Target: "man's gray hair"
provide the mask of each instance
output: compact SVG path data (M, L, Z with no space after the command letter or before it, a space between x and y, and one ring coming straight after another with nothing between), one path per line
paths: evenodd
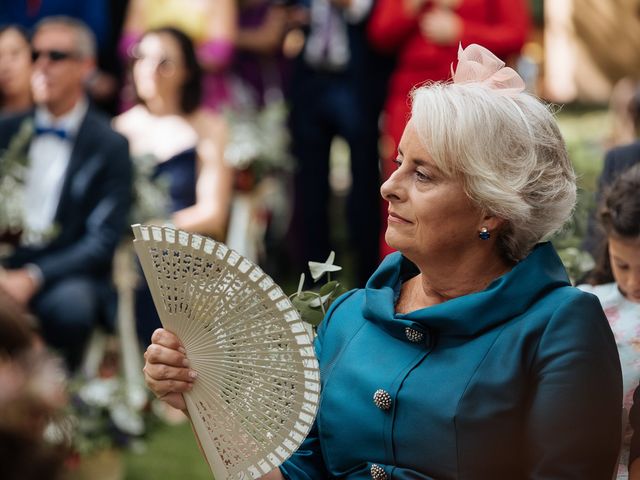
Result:
M88 58L95 59L97 55L97 47L95 35L84 21L71 17L62 15L45 17L34 26L34 35L41 30L50 27L63 27L67 28L73 32L75 37L75 53L84 58Z

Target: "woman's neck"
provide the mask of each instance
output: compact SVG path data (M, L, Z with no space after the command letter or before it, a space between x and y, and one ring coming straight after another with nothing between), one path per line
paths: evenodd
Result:
M182 112L179 99L176 97L162 96L158 96L144 101L148 110L151 114L156 116L177 115L183 114Z
M510 270L514 267L499 255L495 254L485 254L487 255L457 259L451 262L431 262L425 266L418 265L421 273L412 279L413 284L408 287L411 292L413 309L422 308L444 302L451 299L484 290L494 280Z

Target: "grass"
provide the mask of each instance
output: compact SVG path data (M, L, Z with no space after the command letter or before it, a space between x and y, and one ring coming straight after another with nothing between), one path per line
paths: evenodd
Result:
M176 426L164 425L158 426L148 440L144 450L140 453L132 451L127 452L125 457L126 475L126 480L175 480L181 479L196 480L209 480L213 478L208 466L201 453L189 424L184 423Z

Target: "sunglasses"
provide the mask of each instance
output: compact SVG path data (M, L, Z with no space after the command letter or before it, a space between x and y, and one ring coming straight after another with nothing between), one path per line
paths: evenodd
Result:
M51 50L47 51L41 50L32 50L32 59L35 63L39 58L44 57L48 58L51 62L57 62L65 60L78 58L78 55L76 53L57 50Z

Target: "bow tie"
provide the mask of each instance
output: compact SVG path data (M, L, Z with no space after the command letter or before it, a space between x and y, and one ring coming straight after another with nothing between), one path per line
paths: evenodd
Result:
M66 130L58 128L53 127L39 126L35 126L35 136L45 135L49 134L54 135L64 140L69 140L71 137L70 133Z

